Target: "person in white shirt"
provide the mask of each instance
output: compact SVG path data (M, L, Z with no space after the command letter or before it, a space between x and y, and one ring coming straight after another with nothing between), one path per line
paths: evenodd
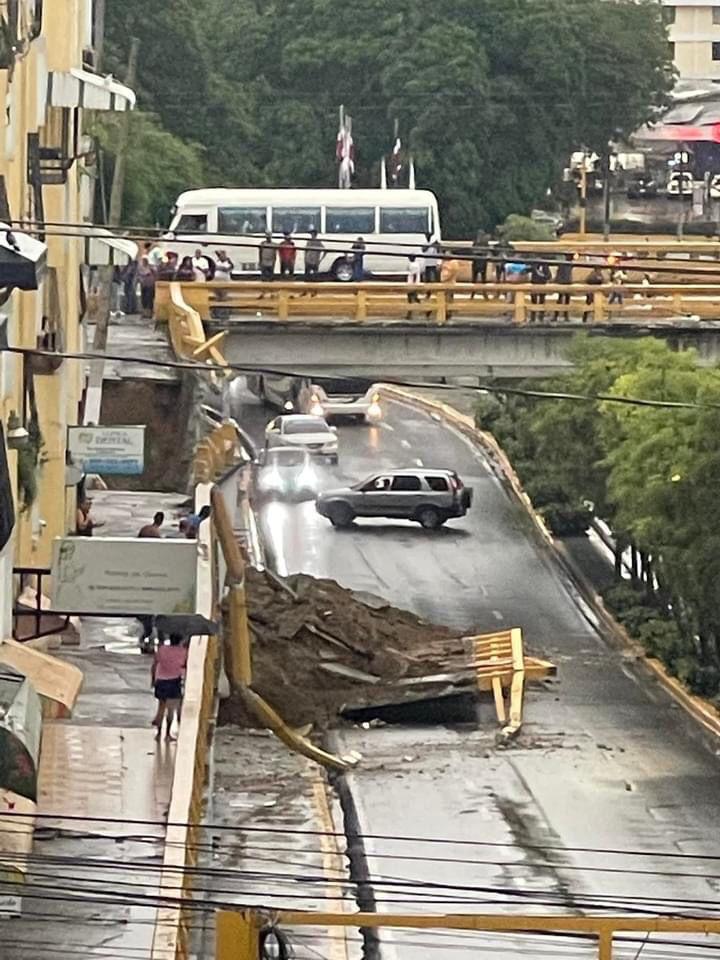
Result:
M227 255L226 250L216 250L215 273L215 280L223 282L229 282L232 277L232 271L234 268L234 263Z
M437 283L440 279L440 246L436 238L429 232L426 236L427 243L422 247L422 251L424 262L423 278L425 283Z
M423 258L419 258L414 255L410 255L408 259L407 281L408 285L412 288L408 293L407 297L408 303L419 303L419 296L417 288L421 287L423 279L424 263ZM412 319L412 311L408 311L407 318Z

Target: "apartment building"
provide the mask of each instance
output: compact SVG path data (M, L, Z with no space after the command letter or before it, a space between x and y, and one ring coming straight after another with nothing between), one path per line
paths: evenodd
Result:
M68 425L77 423L83 388L83 364L60 357L40 357L8 352L3 346L75 351L83 350L81 272L85 249L85 240L63 234L62 224L82 224L90 218L93 189L93 145L87 134L88 111L132 109L135 101L133 92L112 78L94 74L94 0L0 0L0 99L4 112L4 128L0 136L0 636L10 635L12 595L19 584L12 567L49 568L53 539L66 533L75 523L76 488L66 485L66 441Z
M669 39L672 46L674 61L682 80L720 80L720 3L709 0L661 0L663 8L663 16L668 28Z

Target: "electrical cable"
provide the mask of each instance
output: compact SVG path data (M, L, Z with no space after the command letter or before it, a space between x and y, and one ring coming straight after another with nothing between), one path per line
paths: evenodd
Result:
M202 830L216 830L220 832L278 835L347 838L343 832L290 827L244 825L240 826L215 823L205 823L195 824L182 821L108 817L85 815L53 813L24 813L17 811L0 811L0 823L4 819L12 820L61 821L88 823L103 823L125 825L155 826L164 828L173 827L189 827ZM676 851L657 851L579 846L568 846L545 844L521 844L516 842L477 840L368 833L359 835L362 840L380 840L404 843L500 848L567 853L584 853L617 856L663 858L671 859L720 861L720 854L698 854Z
M540 399L595 403L602 402L663 409L720 409L720 403L693 401L667 401L601 394L579 394L551 391L542 391L491 384L468 385L434 384L380 375L377 382L389 385L426 389L430 386L435 390L460 390L475 393L508 394ZM115 363L125 363L170 369L185 369L203 373L235 371L239 373L272 375L285 377L310 378L321 383L325 379L332 379L332 373L307 371L301 372L255 365L243 365L232 363L224 365L186 361L165 360L83 352L55 351L26 347L9 346L1 348L3 351L24 356L50 357L89 361L109 361Z
M667 257L652 258L634 255L615 255L612 263L598 263L597 258L611 254L588 253L586 259L579 258L572 261L573 269L591 269L595 267L607 270L621 263L640 273L647 262L653 262L652 273L681 273L687 276L707 277L709 271L688 266L692 261L676 258L670 263ZM563 251L554 256L535 255L530 251L516 251L510 245L507 252L500 253L493 247L473 247L458 247L456 251L432 253L433 258L444 261L455 260L471 262L481 258L489 264L535 263L556 266L561 262L558 257ZM265 233L243 234L244 240L229 240L220 234L209 235L184 230L180 236L167 236L146 232L117 238L141 243L162 241L165 246L196 243L200 247L215 247L228 250L259 247ZM94 239L108 242L112 236L102 232L105 228L92 224L61 224L72 229L47 229L47 225L40 224L36 227L24 228L22 232L69 239ZM376 241L368 234L364 256L371 256L379 250L382 256L407 262L409 250L417 250L421 255L425 244L402 241ZM345 257L352 256L356 253L351 244L324 240L323 254L339 254ZM452 247L453 241L440 241L440 245ZM282 232L274 232L273 237L279 237ZM299 246L297 251L302 252L304 248ZM158 228L146 228L155 232ZM712 264L712 260L700 261ZM461 244L467 241L454 241ZM299 238L305 234L296 234Z

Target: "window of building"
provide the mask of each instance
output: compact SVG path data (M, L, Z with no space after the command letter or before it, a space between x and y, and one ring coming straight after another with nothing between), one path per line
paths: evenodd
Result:
M418 491L422 489L422 486L419 478L414 476L398 476L393 479L392 486L392 491Z
M720 25L720 5L715 5L712 9L712 21L714 25Z
M720 61L720 42L712 42L712 61Z
M667 45L668 47L668 54L670 58L674 60L675 56L675 42L669 41Z
M667 25L671 25L675 23L676 17L676 7L673 5L667 5L662 7L662 16L663 22Z
M247 207L245 208L219 208L218 213L218 232L224 234L254 234L267 232L267 211L265 207Z
M369 207L345 207L341 208L326 208L326 233L363 235L375 232L375 208Z
M319 231L321 227L320 212L320 207L274 207L272 211L272 228L274 232L307 233L313 228Z

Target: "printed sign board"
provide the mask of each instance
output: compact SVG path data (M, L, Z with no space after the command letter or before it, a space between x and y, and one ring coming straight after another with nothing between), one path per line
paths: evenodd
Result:
M194 613L196 605L197 542L188 540L65 537L54 540L52 571L53 582L52 605L54 610L100 615L118 615L179 614Z
M134 425L132 426L72 426L68 428L68 448L74 463L82 468L85 473L135 475L142 473L144 468L144 445L145 425Z

